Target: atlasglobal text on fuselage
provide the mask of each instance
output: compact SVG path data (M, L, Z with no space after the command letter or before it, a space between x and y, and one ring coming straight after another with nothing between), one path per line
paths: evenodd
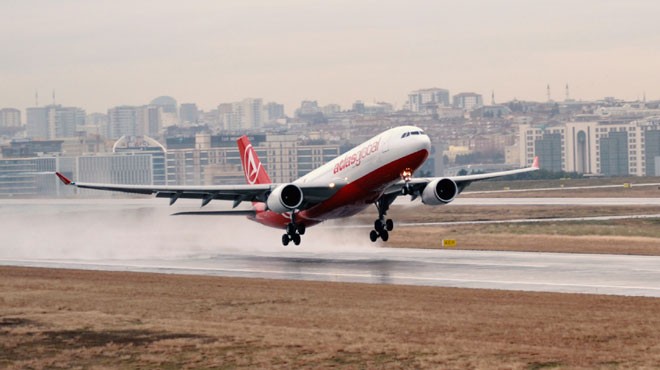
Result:
M354 166L359 166L362 160L373 153L377 153L379 148L380 138L379 140L365 145L356 153L349 155L344 156L335 166L332 173L336 174L349 167Z
M387 241L394 226L393 220L386 217L390 206L398 196L410 196L412 200L419 198L425 204L430 206L448 204L472 182L538 170L538 158L527 168L483 174L446 177L416 178L411 175L426 161L431 149L431 141L421 128L413 126L401 126L387 130L329 162L290 183L273 183L246 136L240 137L237 141L247 185L179 186L127 185L74 182L58 171L56 174L64 184L80 188L146 194L169 198L171 204L182 198L200 199L203 207L213 200L232 201L234 209L226 211L208 211L180 212L175 215L243 215L259 223L284 230L281 241L285 246L292 242L297 245L308 228L326 220L353 216L374 204L379 212L369 236L372 241ZM241 202L251 202L251 210L235 209Z

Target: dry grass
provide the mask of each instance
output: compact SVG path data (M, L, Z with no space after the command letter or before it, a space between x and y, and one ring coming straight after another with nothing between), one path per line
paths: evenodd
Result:
M448 225L442 226L414 226L396 227L390 235L390 240L382 245L388 247L411 248L442 248L442 239L456 239L458 249L499 250L550 252L660 255L660 219L626 219L624 220L520 223ZM512 206L508 207L494 206L471 206L451 205L440 207L420 206L393 206L388 216L406 223L506 220L627 215L660 214L660 206ZM355 217L359 223L370 224L378 216L371 210Z
M571 368L660 368L660 299L511 292L463 289L288 281L17 268L0 268L0 367L12 369L125 368L157 369L200 368L238 369L245 368L315 368L382 369L419 368L532 369L562 367Z
M594 178L551 180L530 180L508 181L482 181L471 184L462 197L573 197L656 197L660 196L660 186L635 186L635 184L660 184L660 177L626 177L614 178ZM509 189L529 189L575 187L603 186L601 185L616 185L617 187L601 189L596 188L547 191L494 193L482 194L467 194L472 191L494 191ZM626 183L630 187L623 187Z

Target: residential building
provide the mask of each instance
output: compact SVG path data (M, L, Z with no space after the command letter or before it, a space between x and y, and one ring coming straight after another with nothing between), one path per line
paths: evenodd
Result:
M252 130L261 128L263 124L263 100L259 98L248 98L241 101L243 116L243 121L241 125L241 130Z
M194 103L183 103L180 107L179 115L181 123L197 123L199 119L199 111L197 105Z
M259 98L248 98L239 102L229 103L225 103L218 105L218 116L220 125L224 130L231 131L238 131L255 130L261 128L263 124L263 101Z
M123 136L159 136L162 126L162 107L151 105L147 106L120 106L112 108L108 110L108 128L107 137L113 139L117 139Z
M59 138L68 138L77 136L78 128L84 126L86 117L84 109L73 107L63 107L60 105L50 105L43 107L35 107L27 108L27 123L26 128L28 137L35 139L42 139L49 140Z
M440 107L450 107L449 94L449 90L438 88L431 88L429 89L423 89L412 92L408 94L408 100L407 107L410 111L423 113L431 110L436 110Z
M285 118L284 105L273 102L269 102L263 106L263 122L272 122L279 119Z
M327 117L332 116L341 112L341 108L340 105L336 104L329 104L320 108L323 115Z
M240 154L236 146L236 141L240 135L217 135L199 134L194 138L167 138L167 172L169 185L206 185L229 184L244 184L245 180L241 165ZM248 136L263 164L267 170L273 182L290 182L340 155L340 146L336 144L307 144L298 142L296 135L285 135L260 134Z
M630 122L566 122L549 126L525 124L519 126L520 161L524 165L531 165L534 157L538 155L541 169L613 176L633 175L640 176L656 176L656 159L660 154L660 117L652 117Z
M21 111L17 109L13 108L4 108L0 110L0 128L5 127L9 128L10 127L17 127L21 126L22 122L21 117Z
M460 93L453 96L453 106L456 108L463 109L469 111L479 107L483 106L483 102L482 95L470 92Z

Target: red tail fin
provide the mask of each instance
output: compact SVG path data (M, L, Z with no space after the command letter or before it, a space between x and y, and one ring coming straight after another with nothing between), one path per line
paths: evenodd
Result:
M249 184L268 184L272 182L264 167L262 165L257 154L248 138L244 135L237 140L238 147L244 173L246 180Z

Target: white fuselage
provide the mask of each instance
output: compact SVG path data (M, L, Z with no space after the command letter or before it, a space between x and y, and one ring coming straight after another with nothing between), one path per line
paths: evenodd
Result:
M333 182L348 183L368 175L383 166L422 150L430 152L431 144L429 137L420 128L413 126L401 126L386 131L372 138L298 179L293 182L297 184L312 183L329 183ZM417 132L418 134L402 137L405 133Z

